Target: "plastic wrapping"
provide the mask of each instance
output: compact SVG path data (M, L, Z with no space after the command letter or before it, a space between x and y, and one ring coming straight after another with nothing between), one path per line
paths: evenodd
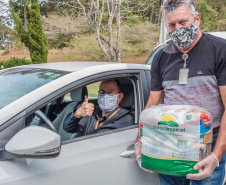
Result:
M141 113L140 117L138 141L136 145L136 157L141 168L168 175L185 176L189 173L199 173L193 169L194 165L199 161L205 158L211 151L211 146L213 134L212 123L212 115L204 109L199 107L186 105L159 105L157 106L152 106Z

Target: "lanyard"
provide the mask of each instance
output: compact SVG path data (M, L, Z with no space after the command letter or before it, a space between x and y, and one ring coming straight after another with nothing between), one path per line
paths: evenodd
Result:
M104 121L99 124L99 120L97 120L95 128L95 130L103 125L103 123L115 115L121 108L120 106L116 111L115 111Z

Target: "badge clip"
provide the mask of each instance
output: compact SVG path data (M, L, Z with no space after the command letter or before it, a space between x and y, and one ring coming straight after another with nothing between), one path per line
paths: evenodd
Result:
M186 68L186 62L188 58L188 55L187 54L183 54L182 57L182 58L184 61L184 63L183 68L180 69L179 74L179 84L182 85L186 85L188 80L188 76L189 70L190 69Z

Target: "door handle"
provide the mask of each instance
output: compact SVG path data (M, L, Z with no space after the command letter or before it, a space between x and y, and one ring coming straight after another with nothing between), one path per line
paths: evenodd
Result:
M128 150L123 152L119 155L124 158L128 158L132 156L133 155L135 155L135 150Z

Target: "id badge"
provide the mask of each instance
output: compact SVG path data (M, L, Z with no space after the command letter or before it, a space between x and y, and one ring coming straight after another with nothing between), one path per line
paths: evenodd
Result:
M181 68L179 72L179 84L183 85L186 84L187 84L188 78L189 69L187 68Z

